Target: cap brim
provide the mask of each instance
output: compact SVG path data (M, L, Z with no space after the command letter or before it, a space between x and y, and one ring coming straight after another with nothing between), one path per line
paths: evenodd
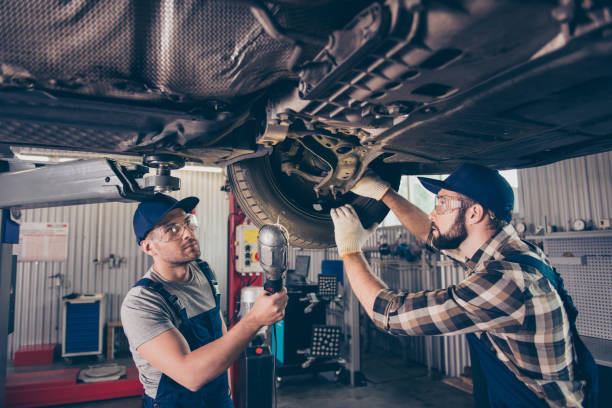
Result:
M443 181L424 177L418 177L419 180L424 187L428 190L435 194L436 194L442 189L450 189L448 185Z
M188 197L178 201L166 212L166 214L173 210L173 209L178 208L182 209L187 213L191 213L195 207L196 207L200 200L196 197Z

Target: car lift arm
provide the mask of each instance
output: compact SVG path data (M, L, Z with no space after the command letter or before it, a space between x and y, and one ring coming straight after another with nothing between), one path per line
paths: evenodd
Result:
M148 171L146 167L139 165L125 165L113 160L101 158L102 159L80 160L12 172L0 173L0 189L3 193L0 197L0 208L34 208L119 201L127 202L132 201L143 201L153 196L153 188L141 188L143 177Z

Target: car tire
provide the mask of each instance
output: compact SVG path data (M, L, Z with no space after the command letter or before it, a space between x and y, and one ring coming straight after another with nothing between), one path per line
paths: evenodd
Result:
M291 245L302 248L326 248L335 246L332 221L328 211L322 212L316 212L312 207L312 203L300 202L300 197L289 197L283 190L277 180L277 176L272 168L269 156L265 156L241 161L230 165L228 169L232 192L237 200L241 208L252 222L259 227L265 224L280 222L289 232L289 241ZM374 223L380 223L389 211L388 207L384 203L350 193L346 193L337 205L351 204L356 210L364 227L368 228ZM393 188L397 189L399 185L401 174L393 168L379 163L374 168L381 177L390 182Z

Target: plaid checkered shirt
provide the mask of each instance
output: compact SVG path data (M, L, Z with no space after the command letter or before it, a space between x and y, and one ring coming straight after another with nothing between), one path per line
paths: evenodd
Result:
M474 332L527 387L553 407L582 407L584 381L575 380L575 354L568 319L561 300L549 281L536 269L530 266L504 261L504 257L520 253L538 258L550 265L543 252L537 249L537 253L521 240L512 225L508 225L487 242L469 259L460 259L445 251L440 251L462 264L466 269L466 279L456 285L443 289L413 293L383 289L378 294L373 307L373 321L378 327L394 335L454 335ZM427 244L433 248L431 233Z

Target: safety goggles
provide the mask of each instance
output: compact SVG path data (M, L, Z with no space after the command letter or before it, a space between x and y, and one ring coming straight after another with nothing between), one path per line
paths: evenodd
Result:
M194 214L187 214L184 219L183 223L175 223L167 224L157 227L152 231L151 238L152 239L163 243L182 239L186 229L195 234L197 234L198 228L199 228L197 219Z
M446 214L454 210L462 208L466 208L468 207L465 203L465 201L458 197L450 196L443 196L445 195L440 196L436 195L435 198L435 210L438 215Z

